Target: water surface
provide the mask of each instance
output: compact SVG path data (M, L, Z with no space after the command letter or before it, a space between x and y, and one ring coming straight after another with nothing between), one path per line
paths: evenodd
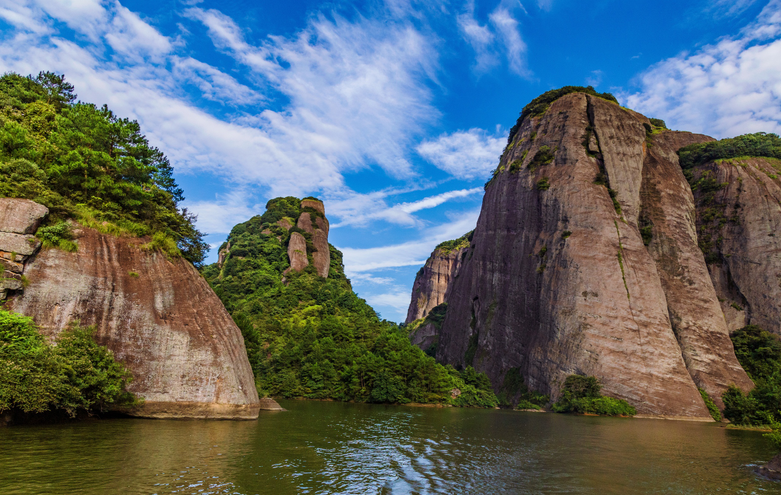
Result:
M419 408L323 402L281 401L286 413L262 412L258 422L119 419L62 425L0 428L0 494L73 493L89 494L140 493L284 494L303 493L631 493L708 494L717 493L781 493L781 485L755 476L750 465L770 459L774 453L770 444L757 432L727 430L719 425L655 420L602 418L492 410Z

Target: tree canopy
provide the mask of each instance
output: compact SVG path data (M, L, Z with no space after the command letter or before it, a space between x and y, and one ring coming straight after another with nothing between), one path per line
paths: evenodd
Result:
M209 248L194 225L194 215L177 206L184 198L173 177L173 168L164 153L149 144L137 121L119 117L106 107L77 101L73 86L65 81L64 76L42 71L37 77L9 73L0 77L0 196L32 199L49 207L51 222L72 218L87 226L116 233L154 237L155 245L165 249L170 255L181 255L198 266Z

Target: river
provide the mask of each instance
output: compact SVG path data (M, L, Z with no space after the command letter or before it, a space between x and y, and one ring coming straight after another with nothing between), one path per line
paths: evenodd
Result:
M377 493L654 493L687 494L738 493L781 493L781 485L754 476L750 465L770 459L774 453L769 442L756 432L729 430L718 425L672 421L586 417L501 410L443 409L305 401L280 401L288 412L262 412L258 422L116 419L61 425L0 428L0 494L65 494L208 493L212 494Z

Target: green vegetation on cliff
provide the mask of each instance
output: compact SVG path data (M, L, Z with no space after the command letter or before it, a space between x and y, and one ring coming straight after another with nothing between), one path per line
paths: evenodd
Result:
M448 254L453 251L461 249L469 246L473 236L474 231L470 231L457 239L453 240L446 241L441 243L436 246L435 251L439 250L441 254Z
M611 416L633 416L637 414L636 409L623 400L601 395L601 386L596 377L590 376L570 375L566 379L562 388L562 393L559 399L552 407L553 412L566 413L593 414Z
M562 97L572 93L584 93L617 103L619 101L610 93L599 93L591 86L586 87L578 86L567 86L557 89L548 91L537 97L524 107L516 123L511 129L508 138L508 145L512 142L523 121L528 117L534 117L543 115L554 101Z
M282 225L294 225L302 212L300 199L289 197L269 201L266 212L234 227L222 251L227 254L221 267L217 264L204 267L203 273L242 331L260 394L363 402L396 403L414 402L493 407L497 402L486 377L468 369L461 372L441 365L410 343L405 329L380 318L370 306L356 295L344 273L341 252L330 245L331 263L328 278L319 277L311 264L300 273L288 271L287 245L292 232L302 233L307 240L307 254L313 250L308 233L294 227L287 229Z
M757 426L776 425L781 422L781 342L778 337L754 325L749 325L732 333L731 337L738 361L756 385L747 395L732 385L722 396L725 405L724 416L734 424L748 426Z
M159 248L174 256L181 255L195 264L201 263L208 248L201 233L195 228L193 215L177 206L184 196L172 177L173 169L163 153L149 144L136 121L120 118L107 108L75 101L74 88L60 76L48 72L26 77L11 73L0 76L0 197L28 198L45 205L51 210L48 221L53 224L66 219L74 219L84 225L109 233L151 237L149 248ZM75 247L52 237L50 245Z
M718 159L727 159L741 157L760 157L781 158L781 138L776 134L760 132L758 133L742 135L737 137L704 143L694 144L682 148L678 151L681 166L685 170Z
M31 318L6 311L0 309L0 413L10 410L26 413L42 413L50 411L64 411L73 418L80 412L104 412L108 406L128 406L136 403L135 397L124 389L132 377L124 366L115 360L111 351L97 344L92 337L93 330L89 328L72 327L60 334L54 345L49 344L39 332Z

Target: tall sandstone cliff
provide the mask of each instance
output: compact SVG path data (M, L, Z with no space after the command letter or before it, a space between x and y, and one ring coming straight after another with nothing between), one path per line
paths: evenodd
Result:
M697 388L704 389L721 406L720 395L732 383L747 391L753 384L736 360L719 299L698 241L694 195L678 163L677 149L685 145L713 140L705 136L654 127L646 117L595 96L575 92L552 102L542 116L524 118L506 150L493 179L489 182L477 226L457 276L445 290L448 308L438 336L437 360L486 372L498 389L509 371L519 369L529 387L557 398L562 383L569 374L596 375L602 383L606 394L627 400L643 415L710 420L709 414Z
M40 244L31 235L47 208L30 201L2 198L0 202L0 254L9 273L24 274L25 286L13 285L6 304L7 309L32 317L46 336L54 337L73 321L96 326L95 340L113 351L116 358L127 366L134 377L128 389L144 399L144 405L129 412L141 417L251 419L258 417L259 401L241 332L207 283L190 263L181 259L168 260L162 253L145 249L141 239L110 236L76 225L74 233L78 251L68 252L58 249L38 249ZM30 248L21 253L13 242L20 240ZM27 230L21 231L17 224L28 224Z
M709 270L730 329L735 330L750 323L781 336L781 177L781 160L770 158L737 158L713 161L694 167L690 176L697 201L697 220L701 246L706 255Z

